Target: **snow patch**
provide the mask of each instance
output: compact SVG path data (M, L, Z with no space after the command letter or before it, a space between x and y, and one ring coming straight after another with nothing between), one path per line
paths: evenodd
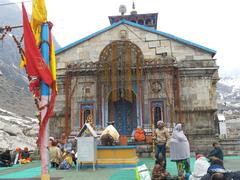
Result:
M38 134L39 128L38 124L38 120L33 118L27 117L23 117L19 116L16 114L5 110L0 108L0 150L8 149L13 150L17 148L15 147L19 147L22 148L27 147L31 150L35 150L36 148L36 142Z

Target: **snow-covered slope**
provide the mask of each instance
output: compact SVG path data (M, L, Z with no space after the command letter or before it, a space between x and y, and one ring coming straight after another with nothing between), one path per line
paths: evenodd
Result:
M220 79L218 83L217 89L218 97L219 110L227 110L236 111L240 112L240 76L234 76L236 77L231 76L233 77L225 77Z
M38 125L38 120L36 119L31 118L23 116L21 117L15 114L5 110L1 109L0 110L0 150L8 149L13 150L17 148L15 147L19 147L22 148L27 147L31 150L37 149L36 148L36 141L38 133L39 126Z

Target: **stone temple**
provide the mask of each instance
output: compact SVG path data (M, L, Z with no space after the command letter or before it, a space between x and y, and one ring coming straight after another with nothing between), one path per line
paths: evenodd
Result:
M50 121L50 131L52 135L59 136L63 131L68 134L81 128L85 122L90 121L96 130L101 130L107 126L108 122L114 122L116 128L122 136L130 137L134 129L140 127L144 129L146 133L151 134L153 128L158 120L163 120L170 130L178 122L184 123L185 131L193 146L194 142L198 143L200 149L203 138L207 141L215 138L217 131L215 120L217 110L216 99L216 84L218 80L218 67L214 58L216 51L206 47L170 34L157 30L158 13L142 14L138 14L134 10L130 15L110 16L109 19L111 25L59 49L56 53L57 59L57 80L59 93L57 97L54 116Z

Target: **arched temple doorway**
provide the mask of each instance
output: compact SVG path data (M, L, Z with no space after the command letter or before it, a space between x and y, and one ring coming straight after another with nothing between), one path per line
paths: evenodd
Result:
M132 131L138 126L142 126L144 121L143 94L144 96L142 85L144 78L143 66L144 64L142 51L138 46L133 43L129 41L113 41L103 49L100 55L99 66L101 70L98 73L98 106L99 122L104 128L107 124L107 122L114 121L116 129L123 135L131 135Z
M130 100L125 97L126 91L127 90L122 89L114 90L115 91L119 91L120 95L121 93L120 98L115 101L111 98L113 92L110 93L108 105L108 120L114 123L117 130L121 135L131 135L134 129L136 129L137 125L137 111L136 100L136 96L133 91L129 92L132 93L132 99Z

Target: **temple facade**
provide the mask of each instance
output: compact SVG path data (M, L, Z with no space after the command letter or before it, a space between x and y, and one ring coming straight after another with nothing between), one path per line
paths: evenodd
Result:
M100 130L107 126L108 122L114 122L116 128L122 136L131 136L133 130L139 127L143 128L146 132L150 132L158 120L163 120L170 129L178 122L184 123L185 131L189 137L203 137L215 135L216 131L215 118L217 109L216 100L216 84L218 80L218 67L214 58L216 51L198 44L183 39L167 33L156 30L157 26L157 13L149 14L135 14L130 15L114 16L109 17L111 25L84 38L76 41L60 49L56 52L57 60L57 72L58 94L53 118L50 121L50 132L55 136L59 136L63 131L69 134L73 131L81 128L85 122L91 122L96 130Z

